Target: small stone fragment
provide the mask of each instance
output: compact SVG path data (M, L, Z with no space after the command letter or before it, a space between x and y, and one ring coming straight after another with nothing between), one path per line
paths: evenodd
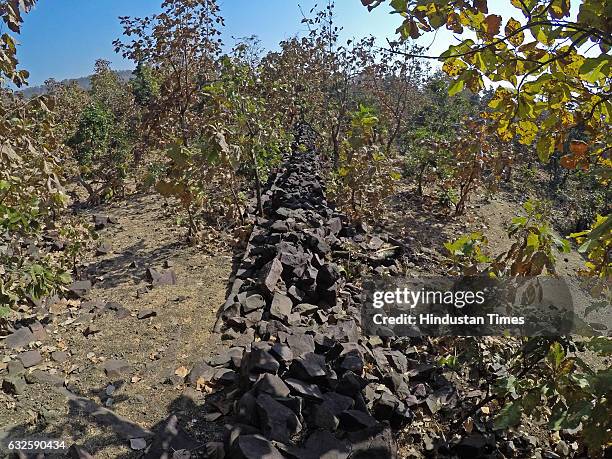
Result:
M131 367L130 364L123 360L119 360L111 359L104 362L103 366L106 376L110 378L118 378L124 374L130 371Z
M21 353L17 357L21 362L23 364L24 368L28 368L40 364L42 361L42 357L39 351L33 350L34 351L29 351Z

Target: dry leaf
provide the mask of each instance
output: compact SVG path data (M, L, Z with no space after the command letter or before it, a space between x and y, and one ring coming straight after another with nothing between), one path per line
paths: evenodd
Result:
M189 374L190 370L183 366L181 366L175 370L175 375L180 376L178 377L184 378Z

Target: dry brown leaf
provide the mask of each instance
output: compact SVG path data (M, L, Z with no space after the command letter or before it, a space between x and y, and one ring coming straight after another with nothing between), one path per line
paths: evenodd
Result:
M190 370L183 366L181 366L175 370L175 375L180 376L178 377L184 378L189 374Z

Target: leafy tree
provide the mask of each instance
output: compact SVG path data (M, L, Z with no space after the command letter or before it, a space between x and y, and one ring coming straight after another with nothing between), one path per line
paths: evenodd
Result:
M61 169L58 154L58 143L54 135L53 119L51 115L52 99L41 97L25 100L8 89L2 89L0 100L0 315L8 314L10 308L16 309L30 298L35 299L61 291L64 285L70 281L70 273L50 251L44 236L49 236L57 229L56 220L68 201L61 183ZM0 36L0 79L3 86L8 80L18 86L25 84L26 71L17 69L15 39L7 33ZM14 33L19 33L22 21L20 6L27 12L34 4L34 0L0 2L0 11L4 24Z
M485 80L501 83L489 103L490 110L485 114L502 140L517 138L522 144L534 146L541 160L547 162L555 151L562 151L566 141L570 141L569 151L560 159L565 168L594 168L604 182L609 183L612 167L609 157L611 141L609 125L612 115L612 105L610 88L612 33L610 3L602 0L584 0L580 2L577 17L571 18L570 1L548 0L511 0L517 14L503 21L501 15L490 13L487 0L479 0L472 3L446 0L418 0L404 1L390 0L391 7L405 19L397 30L403 39L416 38L425 33L445 27L458 35L469 32L473 35L438 56L416 56L443 60L443 71L455 79L448 94L456 94L464 88L477 92L484 88ZM578 127L589 136L586 141L570 138L570 130ZM371 9L387 2L380 0L362 0L362 4ZM612 214L605 218L611 223Z
M123 191L133 144L130 126L134 104L129 85L121 80L117 72L111 70L108 61L97 60L90 93L90 105L84 109L75 132L66 142L74 151L74 156L79 167L78 180L88 190L90 202L96 203L105 198L109 198Z
M361 105L359 110L351 113L351 123L349 132L341 147L338 167L329 191L333 200L354 220L361 220L370 218L379 210L382 203L394 190L394 182L401 177L384 152L384 143L376 131L380 121L370 108Z
M232 56L226 56L221 59L221 73L219 81L206 88L213 100L212 105L217 107L219 116L215 117L224 128L229 142L241 151L241 156L250 163L246 173L254 179L258 213L263 216L262 193L262 184L270 168L280 163L282 148L289 148L289 139L283 128L280 116L269 110L265 97L265 88L261 82L259 66L248 60L249 43L241 43L236 47Z
M121 52L124 57L133 61L149 73L150 93L157 96L146 101L149 114L144 120L147 125L143 127L150 135L151 140L162 144L173 137L179 138L186 147L204 131L201 114L202 88L215 78L215 60L221 52L220 27L223 23L216 0L165 0L162 4L162 13L148 17L140 18L120 17L126 41L114 40L116 52Z
M84 110L76 132L66 143L74 149L75 158L79 165L79 181L88 190L90 203L98 203L101 199L111 197L116 192L121 190L127 174L129 155L129 147L124 133L118 128L115 116L104 106L94 103Z

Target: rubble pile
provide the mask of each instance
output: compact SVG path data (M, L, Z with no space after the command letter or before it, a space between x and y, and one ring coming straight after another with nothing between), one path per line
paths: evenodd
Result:
M219 377L238 385L238 395L233 406L234 420L227 435L224 453L232 457L325 457L394 457L396 452L390 428L399 426L413 418L411 407L419 402L413 393L419 378L434 368L420 368L400 350L384 347L381 338L362 336L360 329L359 289L348 283L332 256L348 239L377 252L387 241L379 237L370 237L349 227L344 218L328 205L316 155L311 148L296 148L273 180L263 198L266 218L258 217L241 264L238 268L227 301L220 311L218 329L234 340L234 348L215 363L233 370L233 377L227 371ZM194 381L207 372L212 379L219 370L208 367L196 369L190 378ZM386 257L376 263L384 269L398 270L393 257ZM307 140L301 139L299 144L308 145ZM408 380L409 369L414 377Z

